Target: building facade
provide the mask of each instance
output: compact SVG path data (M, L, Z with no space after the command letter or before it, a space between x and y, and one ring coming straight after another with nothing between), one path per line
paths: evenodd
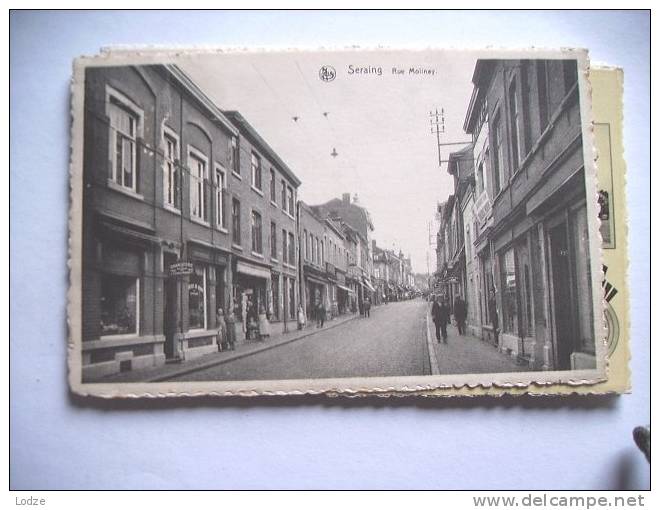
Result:
M376 290L372 284L373 267L372 238L374 227L368 211L358 203L356 195L352 201L349 193L344 193L341 199L334 199L322 204L311 207L319 217L331 219L341 226L344 233L350 231L351 241L356 244L350 248L355 250L355 266L349 266L349 272L352 278L358 281L357 297L359 310L362 310L362 304L367 296L373 304Z
M273 273L281 275L283 295L285 285L292 287L294 308L296 296L296 254L282 261L281 251L271 258L267 226L271 221L291 235L295 247L295 218L282 210L281 204L272 204L267 190L269 170L285 182L293 204L299 180L239 116L223 112L175 65L87 68L85 80L85 102L82 301L83 333L83 378L90 378L194 358L216 350L217 311L235 309L240 315L239 340L245 338L242 322L247 299L259 307L268 307L276 319L273 285ZM261 168L262 189L251 179Z
M229 178L231 207L233 271L232 300L237 321L237 339L249 337L249 311L253 309L252 317L265 311L275 333L289 330L296 321L299 288L298 281L298 247L296 214L297 192L300 181L277 154L239 112L229 111L225 113L239 133L237 156Z
M536 369L564 370L596 367L595 340L593 324L593 291L591 281L580 113L576 62L572 60L478 60L473 76L474 87L465 122L465 131L473 137L475 168L475 230L472 241L477 255L479 282L477 290L482 328L491 328L490 338L503 351ZM499 324L499 335L494 331L493 324Z

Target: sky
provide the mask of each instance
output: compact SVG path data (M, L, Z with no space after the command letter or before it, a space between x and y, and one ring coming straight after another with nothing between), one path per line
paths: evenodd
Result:
M413 271L423 273L435 271L435 213L437 203L445 200L453 191L453 178L447 173L445 162L439 167L436 135L431 133L430 110L444 109L445 127L440 142L463 142L470 138L461 130L472 90L471 79L476 59L473 53L452 51L311 51L202 54L176 61L180 66L221 109L239 111L261 135L302 181L298 198L313 206L346 193L358 196L358 203L368 209L375 227L373 237L381 248L401 250L412 259ZM319 71L324 66L333 66L336 76L332 81L321 80ZM442 159L446 159L450 150L459 150L463 146L443 147ZM425 74L410 73L411 68L433 71ZM394 74L392 68L402 69L402 74Z

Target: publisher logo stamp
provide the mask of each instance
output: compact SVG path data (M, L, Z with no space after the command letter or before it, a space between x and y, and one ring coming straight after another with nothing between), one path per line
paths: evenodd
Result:
M325 65L320 68L319 73L319 77L322 81L329 82L333 81L336 77L336 70L331 65Z

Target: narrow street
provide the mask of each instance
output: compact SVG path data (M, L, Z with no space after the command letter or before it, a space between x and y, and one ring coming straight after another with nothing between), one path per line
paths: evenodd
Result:
M425 329L425 318L427 303L419 299L410 301L396 302L372 308L371 317L361 318L288 344L206 369L184 375L171 380L184 381L239 380L260 380L359 377L425 375L430 374Z

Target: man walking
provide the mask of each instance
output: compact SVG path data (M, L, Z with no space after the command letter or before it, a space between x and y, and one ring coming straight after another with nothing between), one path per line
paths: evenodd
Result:
M436 335L436 339L438 343L443 342L447 345L447 324L449 321L449 309L443 298L441 304L438 303L436 296L433 296L433 303L431 313L435 325Z
M454 317L456 321L459 335L465 335L465 325L467 313L467 307L466 303L460 295L456 297L454 304Z

